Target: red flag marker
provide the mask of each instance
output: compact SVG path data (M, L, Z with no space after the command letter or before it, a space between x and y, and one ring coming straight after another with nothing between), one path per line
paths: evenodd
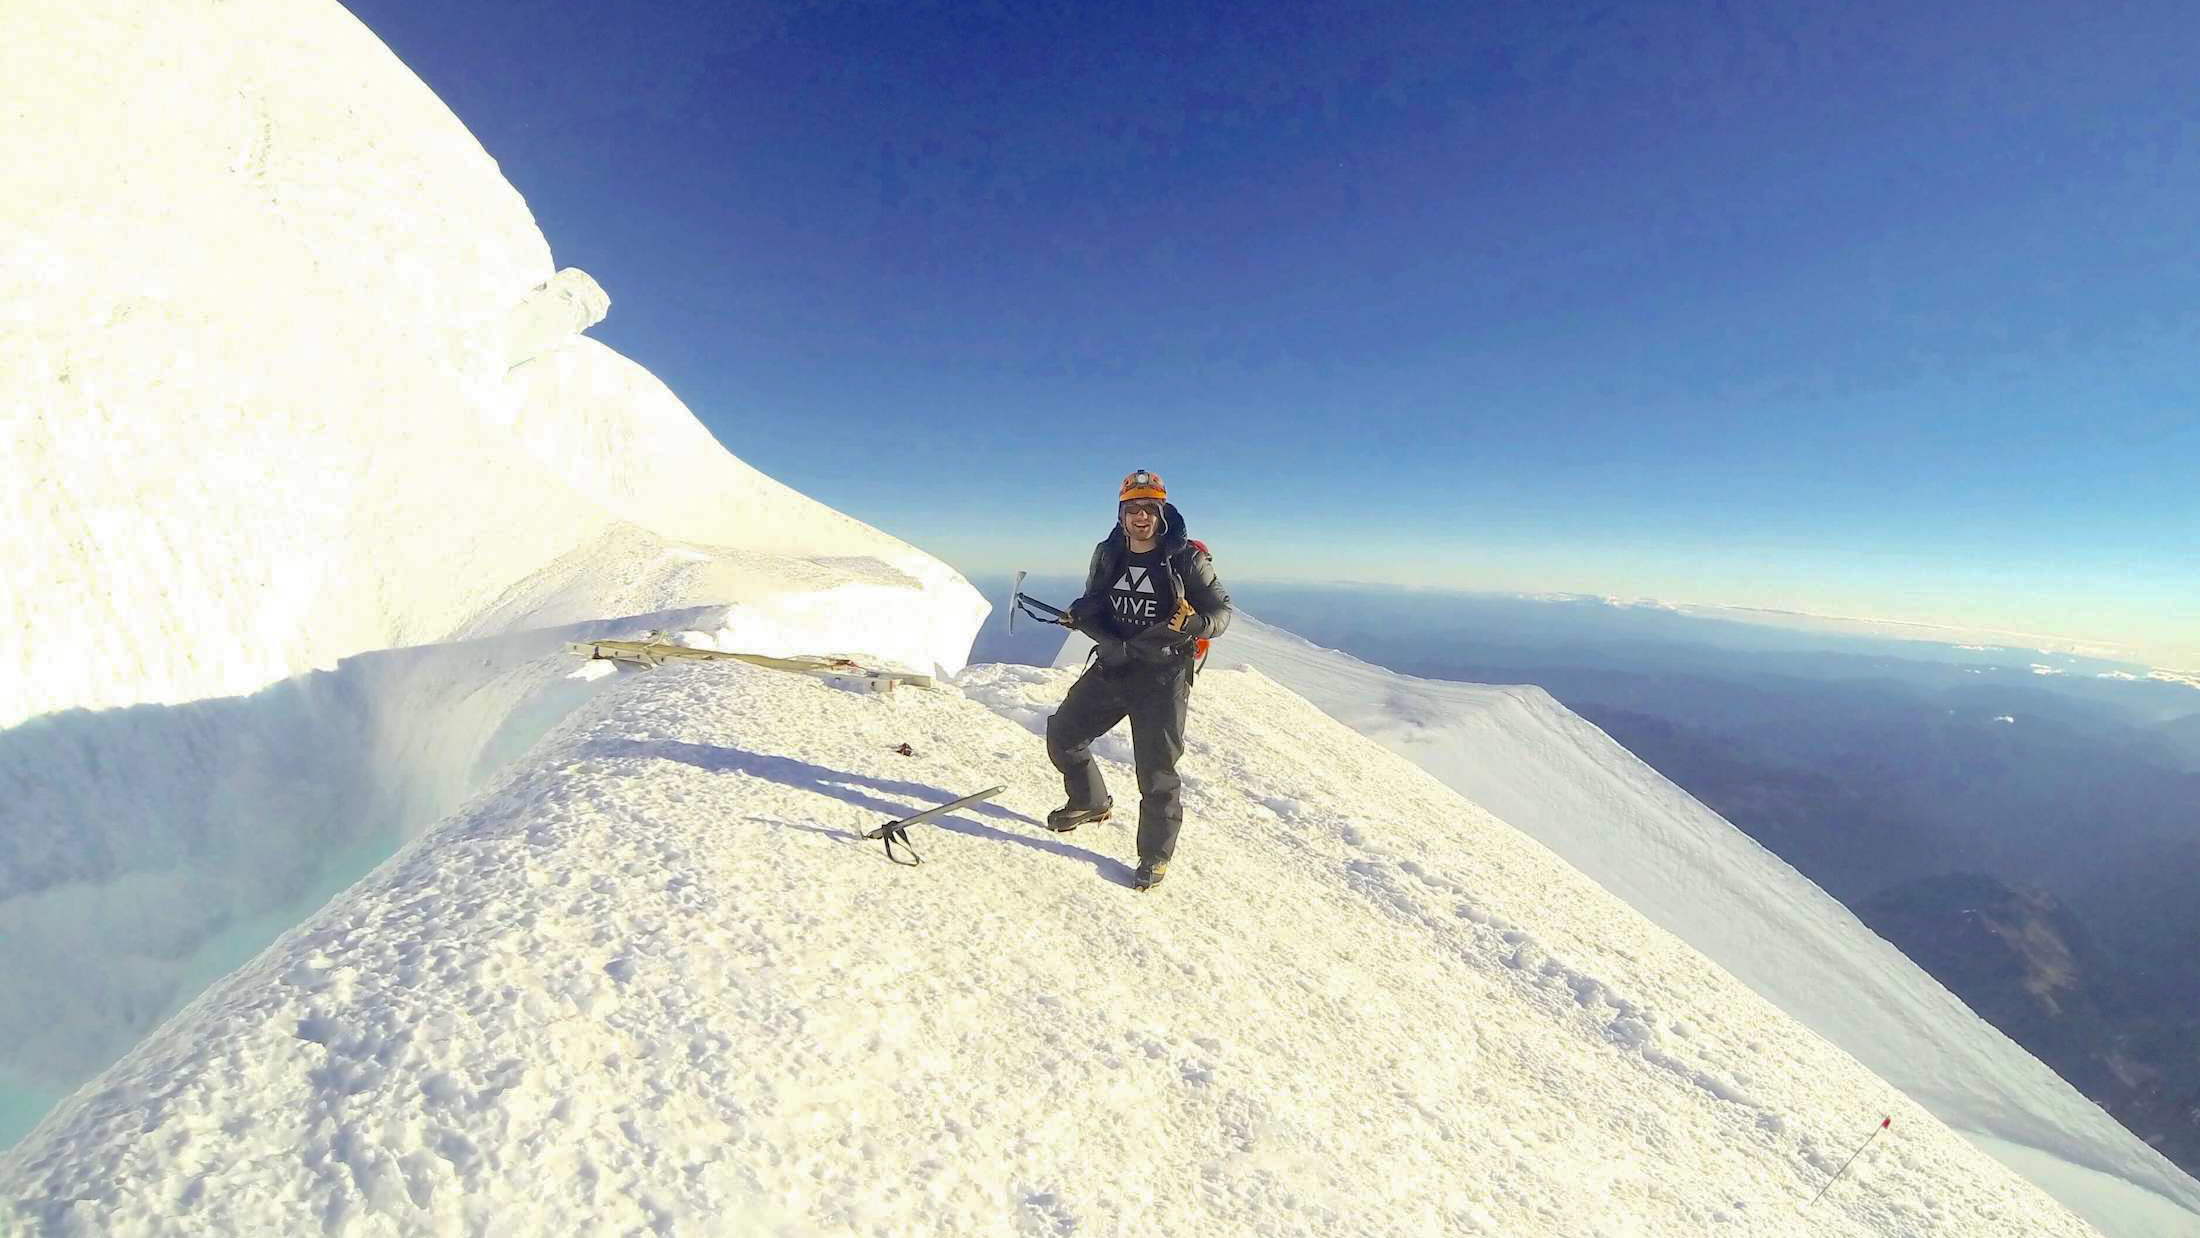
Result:
M1891 1126L1891 1115L1883 1118L1882 1122L1844 1164L1813 1199L1810 1203L1814 1205L1847 1170L1877 1135Z

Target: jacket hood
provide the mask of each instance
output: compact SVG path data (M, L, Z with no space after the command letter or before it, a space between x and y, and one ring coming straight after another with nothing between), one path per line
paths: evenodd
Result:
M1185 547L1189 540L1183 518L1173 503L1164 501L1163 506L1164 529L1159 540L1159 549L1168 557L1172 558ZM1113 526L1110 535L1101 543L1118 552L1127 551L1127 536L1119 518Z

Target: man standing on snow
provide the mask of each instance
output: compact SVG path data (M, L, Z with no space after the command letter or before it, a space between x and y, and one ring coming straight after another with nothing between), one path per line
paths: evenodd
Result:
M1097 659L1071 687L1047 728L1047 753L1064 778L1068 804L1048 816L1047 827L1062 833L1107 816L1113 807L1089 744L1128 715L1140 794L1136 888L1144 890L1160 883L1173 853L1182 820L1181 783L1175 767L1184 749L1184 732L1197 640L1221 635L1233 612L1204 545L1191 539L1159 476L1142 469L1127 476L1119 489L1118 523L1092 554L1083 594L1070 606L1064 623L1095 641Z

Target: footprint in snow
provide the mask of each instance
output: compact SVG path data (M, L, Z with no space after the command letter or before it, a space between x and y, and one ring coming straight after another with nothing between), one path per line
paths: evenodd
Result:
M1072 1235L1079 1227L1078 1219L1066 1200L1055 1191L1039 1191L1024 1194L1017 1219L1018 1233L1036 1238L1048 1235Z

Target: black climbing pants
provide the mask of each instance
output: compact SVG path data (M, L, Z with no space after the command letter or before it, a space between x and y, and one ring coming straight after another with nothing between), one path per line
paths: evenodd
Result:
M1134 762L1140 794L1137 844L1141 862L1170 860L1182 822L1181 781L1175 767L1183 752L1192 667L1190 658L1172 656L1164 662L1130 661L1111 667L1095 663L1074 683L1047 725L1047 752L1062 776L1071 805L1093 807L1108 798L1102 775L1090 753L1090 743L1128 716L1131 724Z

